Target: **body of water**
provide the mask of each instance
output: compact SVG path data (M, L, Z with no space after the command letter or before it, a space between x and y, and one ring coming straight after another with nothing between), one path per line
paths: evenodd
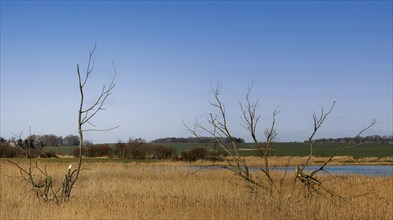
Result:
M341 165L339 166L325 166L324 171L320 171L319 174L353 174L369 176L393 176L393 165ZM272 167L271 170L276 171L285 171L287 168L287 172L291 173L295 173L295 169L294 165L289 167ZM192 166L186 168L195 170L199 169L224 169L220 166L211 166L207 167L199 166ZM310 166L305 168L305 171L311 172L315 170L320 168L320 166ZM250 170L255 171L259 170L259 168L252 167Z
M323 169L326 171L320 171L320 173L339 174L355 174L369 176L389 176L393 175L393 166L383 165L342 165L340 166L327 166ZM295 167L275 167L271 170L284 171L288 168L288 172L295 172ZM310 171L310 172L320 168L320 166L310 166L305 168L305 171Z

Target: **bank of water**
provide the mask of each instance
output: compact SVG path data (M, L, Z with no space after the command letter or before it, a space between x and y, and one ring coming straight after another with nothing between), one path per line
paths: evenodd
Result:
M393 175L393 166L383 165L344 165L340 166L326 166L323 171L320 172L322 173L337 174L353 174L369 176L389 176ZM295 172L295 168L293 167L276 167L271 170L284 171L288 168L288 172ZM320 166L309 166L311 167L306 167L305 171L312 171L316 170L320 168Z
M339 166L325 166L324 171L320 171L321 174L335 174L348 175L352 174L368 176L393 176L393 165L341 165ZM215 169L224 169L220 166L211 166L207 167L201 166L192 166L187 168L192 170ZM295 166L291 166L289 167L272 167L271 170L274 171L283 171L287 170L287 172L295 172ZM305 171L312 171L316 170L320 168L320 166L310 166L305 168ZM249 169L252 171L257 171L260 169L253 167Z

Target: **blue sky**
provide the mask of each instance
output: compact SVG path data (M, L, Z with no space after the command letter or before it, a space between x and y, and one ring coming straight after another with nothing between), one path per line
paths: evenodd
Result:
M76 72L76 63L86 68L88 53L96 41L95 71L86 91L88 105L112 76L112 60L117 68L116 86L106 105L107 111L102 112L94 121L101 129L121 124L118 129L108 132L88 133L85 137L96 143L117 141L140 137L150 140L163 137L179 137L190 136L182 124L182 120L192 125L194 118L203 122L209 112L214 112L208 101L212 98L211 84L221 83L222 95L234 135L250 140L240 122L239 101L243 100L248 87L253 83L252 99L259 99L259 113L261 117L259 132L262 140L264 129L270 126L272 110L279 105L280 111L276 122L279 141L304 141L312 132L312 113L323 108L328 109L333 101L338 101L335 109L317 137L333 137L352 136L375 118L379 121L367 134L392 135L392 1L386 1L228 1L145 1L1 1L1 111L0 136L7 138L23 130L26 138L30 125L34 134L52 133L63 136L76 133L79 96Z

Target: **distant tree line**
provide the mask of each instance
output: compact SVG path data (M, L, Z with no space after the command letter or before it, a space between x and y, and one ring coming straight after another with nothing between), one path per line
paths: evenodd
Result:
M215 143L218 141L213 137L203 137L199 138L193 137L181 138L171 137L167 137L165 138L156 139L150 142L153 143ZM237 143L245 143L245 140L241 138L233 137L234 141ZM232 141L228 138L217 138L223 143L229 143Z
M12 146L16 146L24 148L39 148L51 146L75 146L79 145L79 137L76 135L68 135L64 137L51 134L46 134L42 135L30 135L25 139L14 137L7 139L0 137L0 143L6 143ZM216 143L216 139L212 137L205 137L199 138L193 137L181 138L171 137L162 138L153 140L152 139L151 143L159 143L163 144L168 143ZM371 136L359 137L355 139L355 143L393 143L393 135L388 136L372 135ZM324 143L348 143L353 137L341 137L339 138L324 138L316 139L315 142ZM137 143L146 143L146 141L140 138L130 140L130 142ZM235 143L245 143L245 139L234 137ZM230 138L219 138L222 143L230 143Z
M24 148L40 148L48 146L75 146L79 145L79 137L75 135L68 135L64 137L60 136L57 136L53 134L47 134L43 135L30 135L25 139L20 138L22 137L13 137L8 140L4 139L5 138L0 137L0 143L8 143L9 145L16 146Z
M393 143L393 135L389 136L371 135L372 136L368 136L355 138L355 143ZM324 143L347 143L353 139L352 137L343 137L339 138L326 138L316 139L315 142Z
M106 145L95 145L85 150L85 155L91 157L105 156L112 157L127 159L139 159L172 160L176 161L180 160L185 161L208 160L213 161L220 161L221 159L217 153L203 147L196 148L183 152L179 156L177 153L175 148L167 146L161 143L148 143L143 139L132 139L130 138L127 143L123 143L120 141L114 145L111 152L110 148Z

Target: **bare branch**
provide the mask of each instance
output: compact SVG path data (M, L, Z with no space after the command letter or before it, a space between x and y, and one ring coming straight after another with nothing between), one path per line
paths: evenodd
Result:
M318 118L314 113L313 117L314 121L314 130L309 139L310 151L309 155L306 161L302 166L303 167L296 166L296 179L300 181L309 190L316 193L321 195L325 193L340 199L345 199L341 196L323 186L321 181L315 175L321 171L325 171L324 169L326 165L332 161L334 157L344 150L355 147L362 144L356 144L355 141L360 135L370 128L375 125L376 121L377 120L373 120L370 124L359 131L357 135L346 144L342 146L337 148L333 154L317 169L311 172L311 174L307 174L303 172L306 166L308 166L310 158L312 157L314 152L313 145L313 138L316 133L319 129L327 117L332 111L334 107L335 101L330 110L326 113L324 113L323 108L320 115Z
M374 119L369 125L364 127L361 131L345 145L338 148L336 150L322 166L318 169L313 171L310 175L312 177L317 173L320 171L322 171L327 164L332 161L333 158L343 151L347 149L362 145L362 143L358 144L355 144L355 140L359 137L360 137L362 133L363 133L372 127L376 124L376 119Z
M120 125L118 125L116 126L111 128L103 129L85 129L81 131L85 132L89 132L93 131L98 132L96 131L100 132L105 131L110 131L116 129L120 127Z
M319 117L318 118L315 112L313 115L313 120L314 126L313 131L309 138L308 137L308 141L310 148L310 152L306 161L300 169L303 171L305 167L306 166L308 165L310 160L313 155L314 151L313 140L313 138L328 116L330 115L334 108L336 103L336 101L334 101L331 107L327 113L324 113L324 109L322 107L321 113Z
M13 132L11 132L15 138L20 139L22 139L23 129L22 131L17 134L16 134Z
M277 108L273 114L273 124L271 130L268 130L267 143L264 149L261 148L261 144L257 139L256 130L260 117L256 113L259 100L253 102L250 100L250 96L252 85L248 90L245 99L245 104L239 103L241 108L243 125L250 133L255 145L260 148L261 153L265 156L264 158L266 166L261 169L268 181L261 180L256 176L253 175L248 166L244 157L241 156L238 143L236 143L235 139L228 127L227 117L224 105L220 97L220 90L218 85L215 89L212 86L213 100L209 101L211 106L219 113L215 114L210 113L207 121L211 128L209 129L196 121L192 129L183 122L188 131L196 137L201 137L196 130L199 129L214 137L220 147L232 160L230 160L221 154L221 156L227 164L222 167L229 170L244 180L245 180L247 187L253 191L259 188L268 190L270 193L275 186L273 180L270 175L268 167L268 149L270 149L275 136L275 118L278 113ZM223 137L227 138L230 142L231 148L221 142Z
M87 66L86 73L83 83L80 82L82 81L79 81L82 88L84 87L88 79L94 68L94 61L92 57L95 51L97 44L98 43L95 43L93 48L90 52L89 50L89 57ZM79 73L79 69L78 72ZM79 75L81 74L77 74ZM79 64L78 65L79 67Z

